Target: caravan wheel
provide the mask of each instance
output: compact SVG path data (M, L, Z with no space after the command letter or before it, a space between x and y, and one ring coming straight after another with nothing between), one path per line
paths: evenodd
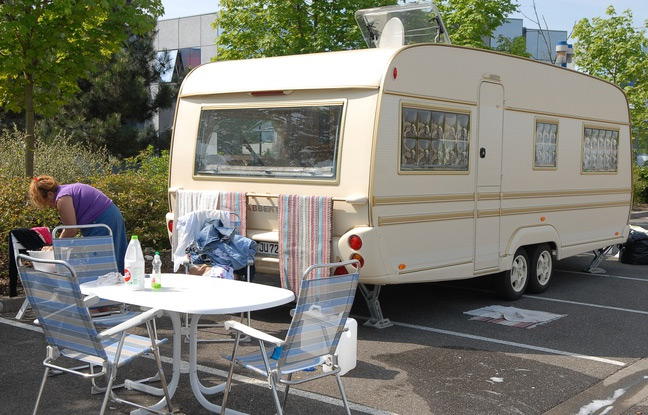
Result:
M537 246L531 258L530 275L528 287L529 292L540 293L545 291L550 284L553 270L553 259L550 248L547 244L542 244Z
M529 281L530 269L528 256L524 248L519 248L515 253L511 269L503 272L499 276L499 285L498 290L500 295L507 300L517 300L523 295Z

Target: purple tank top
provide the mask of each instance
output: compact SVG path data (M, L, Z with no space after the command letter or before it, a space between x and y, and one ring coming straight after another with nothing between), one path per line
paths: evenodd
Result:
M80 225L90 224L110 206L112 202L107 196L97 189L89 185L81 183L73 183L75 184L60 185L55 198L57 202L62 196L70 196L72 199L76 217L77 224Z

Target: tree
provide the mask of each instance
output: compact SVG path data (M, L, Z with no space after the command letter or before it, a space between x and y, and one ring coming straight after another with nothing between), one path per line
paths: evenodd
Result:
M585 18L576 23L572 34L576 41L574 47L574 57L575 65L581 70L589 74L597 76L616 84L624 90L630 103L632 122L636 132L645 134L648 129L648 39L646 35L647 21L642 28L635 28L632 13L629 9L618 15L613 6L609 6L606 11L606 17L595 17L590 20ZM645 141L647 136L638 137L641 141Z
M334 1L322 0L220 0L220 13L212 25L223 31L217 41L217 60L246 59L251 58L299 54L361 48L365 46L361 33L354 19L355 10L394 4L397 0L338 0Z
M507 16L518 9L518 5L515 0L439 0L437 4L453 44L483 48L485 40L491 36L496 28L505 22Z
M526 40L523 36L519 36L512 39L505 36L499 36L495 50L511 54L528 58L532 56L526 49Z
M114 54L107 62L100 64L90 77L79 81L79 90L73 99L53 116L37 122L37 132L43 132L42 136L54 136L60 132L64 132L75 140L84 142L93 147L106 147L111 154L121 158L134 156L148 145L152 145L158 149L166 147L168 143L162 142L153 128L142 128L158 109L172 106L176 86L161 82L154 94L151 86L160 81L160 73L169 62L159 62L153 45L154 31L140 36L130 36L121 50Z
M25 172L27 176L33 175L34 137L35 115L48 116L56 112L57 108L69 101L79 89L77 80L87 78L90 72L119 49L129 33L137 35L146 33L154 28L157 16L162 12L161 0L5 0L0 3L0 105L15 112L24 111L26 140Z

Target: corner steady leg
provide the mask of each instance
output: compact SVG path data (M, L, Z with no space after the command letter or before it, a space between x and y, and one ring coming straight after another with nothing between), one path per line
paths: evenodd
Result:
M380 285L373 285L371 290L364 284L360 283L359 286L361 292L368 306L370 314L370 318L363 324L366 326L381 329L393 326L393 323L388 319L383 316L379 300L380 291L382 286Z
M600 263L602 262L606 255L615 255L614 251L617 249L616 245L611 245L604 248L598 249L593 251L594 255L594 258L590 264L586 267L585 272L596 274L602 274L606 273L605 269L599 267Z

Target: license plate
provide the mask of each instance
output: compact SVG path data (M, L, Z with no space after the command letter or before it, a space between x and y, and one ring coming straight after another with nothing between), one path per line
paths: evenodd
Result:
M278 243L273 242L259 241L257 245L257 253L263 256L268 256L277 257L278 255Z

